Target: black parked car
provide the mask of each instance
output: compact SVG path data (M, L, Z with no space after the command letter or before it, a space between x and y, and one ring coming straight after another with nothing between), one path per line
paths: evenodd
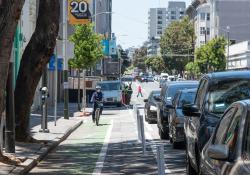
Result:
M250 174L250 100L246 100L244 101L240 101L233 104L227 109L222 118L214 133L208 142L204 147L201 157L201 171L202 175L246 175Z
M204 76L200 81L195 100L194 104L186 106L182 109L185 116L184 124L184 128L186 137L187 167L187 174L195 174L200 172L200 155L202 150L204 146L211 136L212 132L214 131L214 127L219 123L220 118L226 109L228 107L234 102L250 98L250 71L231 71L227 72L222 72L212 73Z
M154 90L156 91L152 91L149 96L148 99L146 99L144 100L145 104L145 109L144 107L145 113L145 121L146 121L150 124L157 123L157 105L160 94L160 91Z
M185 138L184 129L184 115L182 111L183 106L187 104L193 104L197 89L188 89L186 90L180 90L178 91L173 99L173 104L169 106L170 110L169 119L168 118L169 124L169 132L170 142L172 142L173 148L176 148L181 146L184 145Z
M169 82L165 83L161 90L160 99L160 103L158 104L157 111L157 125L159 130L159 134L161 139L168 139L169 137L169 124L168 120L169 116L169 105L172 105L172 102L173 98L178 90L189 89L197 88L198 84L198 82L196 81L179 81L177 82Z

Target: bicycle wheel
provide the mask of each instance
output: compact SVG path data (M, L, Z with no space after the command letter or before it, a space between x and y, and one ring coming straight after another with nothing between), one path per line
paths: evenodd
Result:
M96 109L95 115L95 119L96 125L97 127L99 125L100 111L100 109Z

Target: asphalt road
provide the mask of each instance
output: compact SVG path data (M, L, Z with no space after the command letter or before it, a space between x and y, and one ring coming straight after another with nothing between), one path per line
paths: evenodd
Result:
M158 133L158 129L157 124L148 124L148 123L144 121L145 125L145 132L146 138L149 143L154 145L157 144L164 144L165 158L166 171L165 172L170 175L182 175L186 174L185 159L185 148L179 149L174 149L172 148L172 144L167 140L161 140ZM149 93L153 90L160 90L158 82L150 82L148 83L140 83L141 85L143 94L143 98L134 96L133 98L134 100L133 101L141 107L140 113L144 113L144 109L143 111L144 104L143 100L148 97ZM139 83L135 83L133 89L136 89L136 87Z
M167 141L160 140L156 124L150 125L145 122L145 132L147 147L146 155L143 156L141 144L138 140L137 127L136 121L131 108L127 107L121 108L113 108L105 109L100 120L100 126L95 126L92 122L90 117L74 132L52 152L31 171L30 174L35 175L73 175L77 174L81 175L90 174L143 174L157 174L156 149L156 145L163 144L165 148L165 154L166 174L177 175L185 174L185 151L172 149L172 145ZM144 97L136 97L136 88L139 83L133 83L133 88L134 92L132 98L132 103L137 104L140 108L140 113L143 114L144 112L143 108L144 104L143 99L147 97L151 90L158 89L158 83L153 82L151 83L142 83L143 93Z

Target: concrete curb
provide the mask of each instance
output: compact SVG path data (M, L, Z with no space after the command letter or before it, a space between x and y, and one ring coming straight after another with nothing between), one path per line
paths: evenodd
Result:
M38 162L39 162L47 156L49 152L50 152L54 149L62 142L73 132L83 123L83 120L81 120L73 126L67 130L63 136L59 138L58 137L53 140L53 141L42 147L37 151L33 157L30 157L26 160L20 165L15 167L9 174L10 175L24 175L26 174L38 164Z

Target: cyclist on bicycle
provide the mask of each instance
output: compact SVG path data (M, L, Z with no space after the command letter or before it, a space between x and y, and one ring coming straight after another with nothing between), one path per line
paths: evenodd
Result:
M102 103L103 101L103 93L101 91L101 86L97 85L99 86L96 86L96 90L93 94L91 100L92 103L94 103L93 107L92 118L93 122L95 122L95 112L98 106L98 103ZM103 107L101 107L100 111L100 115L102 113Z

